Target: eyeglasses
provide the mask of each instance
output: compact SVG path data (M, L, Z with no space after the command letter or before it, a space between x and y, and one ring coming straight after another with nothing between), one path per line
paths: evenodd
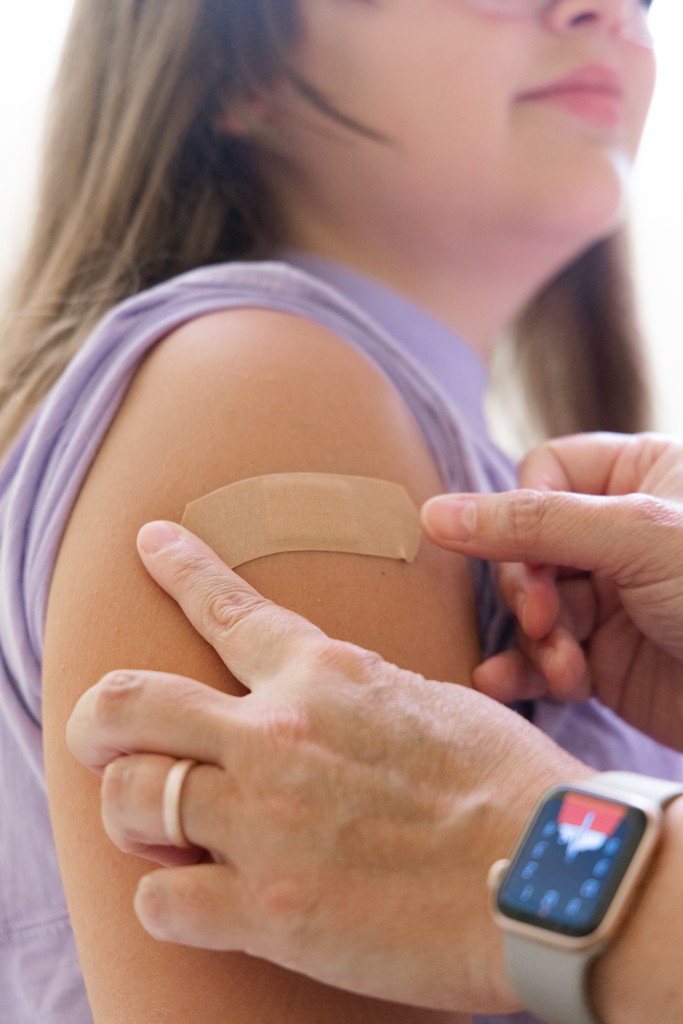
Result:
M621 0L621 34L623 38L636 44L651 48L653 44L652 34L648 24L648 14L653 0ZM469 4L483 13L505 18L518 19L537 16L550 9L557 4L560 0L468 0Z

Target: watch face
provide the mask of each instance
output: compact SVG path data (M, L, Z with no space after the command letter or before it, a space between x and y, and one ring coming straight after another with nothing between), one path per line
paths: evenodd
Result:
M541 807L507 871L497 897L497 908L508 917L569 936L585 936L591 934L600 924L647 828L647 817L644 811L625 803L571 789L562 789L553 793Z

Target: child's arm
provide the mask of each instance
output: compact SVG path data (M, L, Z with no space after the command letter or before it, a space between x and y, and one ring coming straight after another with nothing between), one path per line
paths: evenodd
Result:
M154 518L180 519L187 502L237 480L269 473L322 472L374 477L403 484L417 504L443 489L416 424L395 390L365 358L321 328L290 316L252 310L214 315L184 326L157 348L139 372L102 447L71 516L54 574L48 613L44 670L44 722L48 784L60 865L96 1024L260 1024L269 1020L281 1024L405 1024L442 1019L442 1015L355 998L244 956L218 954L156 944L142 931L131 908L135 885L150 865L119 853L105 837L99 817L99 781L74 761L65 745L65 723L79 695L107 670L128 666L174 670L235 693L237 684L171 600L148 578L137 557L135 538L140 525ZM314 552L279 554L243 566L239 571L266 595L306 615L331 634L379 651L384 657L432 677L467 682L478 657L472 593L464 561L424 543L414 564L366 556Z

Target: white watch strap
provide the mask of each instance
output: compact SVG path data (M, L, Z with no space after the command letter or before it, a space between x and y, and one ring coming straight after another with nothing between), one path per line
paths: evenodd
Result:
M589 964L603 951L600 947L580 952L559 949L512 933L503 932L503 942L508 973L525 1006L535 1015L551 1024L602 1024L591 1004L588 991ZM642 796L663 808L674 799L683 794L683 784L622 771L610 771L598 774L588 781L587 788L627 797L631 794Z
M503 939L506 963L508 972L523 1003L536 1016L553 1024L600 1024L599 1018L591 1007L588 994L588 965L596 954L595 950L579 953L570 953L515 935L504 933Z
M609 790L616 790L619 795L632 793L646 798L664 808L674 799L683 794L683 783L670 781L622 771L607 771L597 775L589 781Z

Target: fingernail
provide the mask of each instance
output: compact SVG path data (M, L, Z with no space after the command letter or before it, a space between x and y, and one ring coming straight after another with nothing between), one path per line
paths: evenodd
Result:
M422 513L423 523L434 537L446 541L466 541L472 538L476 523L476 510L473 502L449 496L444 496L430 499L423 508Z
M182 541L182 533L176 524L165 521L155 521L144 525L138 535L138 547L147 554L157 554L164 550L177 544Z

